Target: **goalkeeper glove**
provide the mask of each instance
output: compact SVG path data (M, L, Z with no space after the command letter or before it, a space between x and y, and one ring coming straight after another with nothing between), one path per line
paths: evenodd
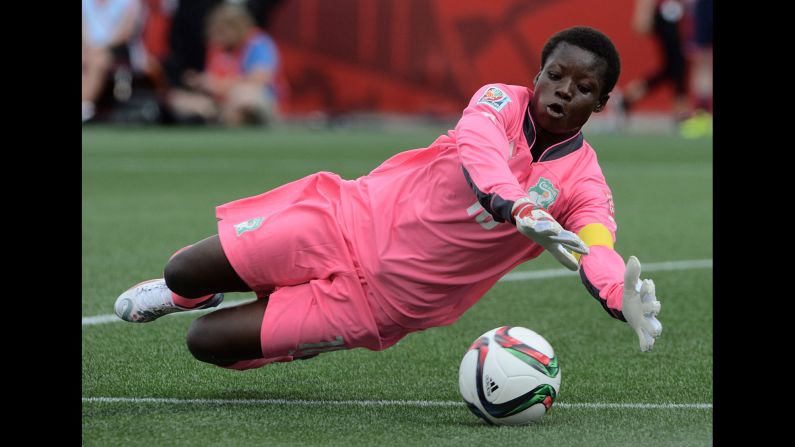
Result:
M622 312L625 319L636 333L638 337L641 351L645 352L651 350L657 337L662 333L662 324L655 318L661 307L660 302L656 299L654 282L648 279L640 280L641 265L635 256L630 256L626 265L622 303Z
M513 205L512 214L515 220L517 229L524 235L540 245L554 256L559 262L572 271L578 271L578 262L569 250L582 254L588 254L589 250L583 241L575 234L562 228L560 224L548 213L542 209L536 208L529 198L525 197L517 200Z

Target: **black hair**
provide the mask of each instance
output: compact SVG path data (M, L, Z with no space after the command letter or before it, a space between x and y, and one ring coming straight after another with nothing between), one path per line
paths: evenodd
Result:
M542 70L545 65L547 60L560 43L564 42L581 48L592 53L606 62L606 68L603 75L603 86L604 90L601 95L606 95L611 92L617 82L620 72L620 60L618 52L610 38L601 32L593 28L584 26L577 26L560 31L552 36L543 47L541 58L541 64Z

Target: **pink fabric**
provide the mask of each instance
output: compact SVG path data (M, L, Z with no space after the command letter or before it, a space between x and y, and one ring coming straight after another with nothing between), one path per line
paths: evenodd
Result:
M353 271L357 268L348 243L337 223L338 210L340 201L340 176L326 172L320 172L289 183L262 194L237 200L217 207L216 214L220 241L228 260L243 281L253 290L261 294L281 286L299 285L315 279L327 279L341 273Z
M261 342L263 354L266 358L284 356L302 357L342 349L349 349L361 347L373 350L381 350L387 348L381 342L378 330L370 309L366 303L365 291L356 271L336 275L332 278L312 280L305 284L277 288L271 295L264 317L261 330Z
M172 292L172 300L176 305L185 309L192 309L196 307L200 306L206 303L208 299L212 298L215 294L211 294L196 298L186 298Z
M614 236L616 230L611 196L593 149L585 140L580 148L557 159L531 163L530 145L521 129L533 91L521 86L490 84L475 93L456 128L436 139L429 147L399 152L365 176L349 181L327 172L316 173L266 193L222 205L217 210L220 240L234 269L253 290L264 291L279 287L271 296L263 332L263 351L266 356L280 356L309 338L346 336L336 322L323 321L322 306L339 301L351 288L350 283L338 288L333 281L338 274L356 272L364 294L355 293L337 314L356 334L363 328L360 345L374 349L373 332L378 336L381 350L409 332L453 323L503 276L518 265L539 256L544 249L519 233L511 222L498 222L482 208L463 174L464 167L480 191L513 201L542 184L552 184L555 198L546 209L563 227L575 232L589 223L603 223ZM612 282L623 268L597 262L605 256L594 254L586 268L599 281ZM481 100L495 86L510 99L499 104ZM612 297L618 283L606 284L604 293ZM270 310L271 306L300 314L296 316ZM325 295L327 301L314 303ZM615 307L615 297L607 301Z
M508 162L512 156L511 143L519 140L522 133L522 121L524 117L525 98L529 99L529 92L525 87L523 91L516 89L509 89L503 84L495 84L512 99L498 111L486 103L478 101L491 86L487 85L476 92L455 128L455 139L461 164L466 167L474 182L484 192L495 193L507 200L515 200L527 195L526 189L521 187Z
M530 147L522 130L522 125L532 93L527 87L491 83L480 89L472 98L458 126L432 143L429 147L402 152L385 161L368 175L343 183L340 225L352 244L374 298L390 319L404 327L420 329L453 323L492 287L497 280L518 265L540 255L543 248L521 235L510 222L498 223L485 213L463 175L462 166L467 169L476 185L485 193L498 193L507 201L523 196L543 179L552 183L559 194L547 211L566 228L575 231L589 223L599 222L615 233L616 226L610 211L610 194L594 151L586 141L580 149L560 158L531 164ZM511 100L499 110L486 103L477 103L491 86L504 91Z
M333 174L321 172L287 184L267 193L234 201L218 207L216 211L220 240L225 253L235 271L261 298L269 297L261 332L263 357L302 356L305 345L330 343L329 349L363 347L374 350L384 349L367 296L368 292L361 270L353 257L350 246L337 223L337 211L340 201L340 178ZM326 349L321 346L308 349Z
M588 255L583 255L580 262L581 267L589 281L599 292L599 296L606 301L609 308L621 311L622 309L623 287L624 283L625 263L621 256L614 250L608 247L602 246L592 246Z

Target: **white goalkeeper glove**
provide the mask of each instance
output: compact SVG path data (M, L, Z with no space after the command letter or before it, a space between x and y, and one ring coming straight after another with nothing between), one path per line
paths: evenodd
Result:
M524 235L542 246L567 268L573 271L577 271L579 266L576 258L571 254L569 249L581 254L588 254L589 250L585 243L575 234L562 228L560 224L548 213L542 209L536 208L529 198L524 197L517 200L514 204L512 210L517 229Z
M651 350L657 337L662 333L662 324L657 320L656 316L660 310L661 306L655 295L655 286L653 281L649 279L640 280L641 265L635 256L629 256L626 266L622 304L622 312L625 319L636 333L638 337L641 351L645 352Z

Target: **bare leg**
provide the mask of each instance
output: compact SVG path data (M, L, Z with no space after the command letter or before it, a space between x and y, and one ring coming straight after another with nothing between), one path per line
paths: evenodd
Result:
M242 360L262 358L260 331L268 299L261 299L256 301L233 307L221 309L194 320L189 329L186 342L189 350L198 360L219 365L227 365ZM251 290L234 270L225 255L218 236L214 235L192 245L173 256L166 265L164 274L167 286L173 292L185 298L200 298L209 294L224 292L245 292Z
M218 115L217 107L213 99L204 94L176 88L171 91L167 94L167 102L174 112L180 115L194 115L199 116L203 119L209 121L215 120Z
M192 322L187 335L187 344L188 348L195 358L201 361L221 366L232 364L241 360L259 359L263 357L261 345L260 333L265 310L269 299L262 299L257 301L233 307L221 309L201 317Z
M251 291L250 287L238 276L227 259L217 234L194 244L171 258L164 269L164 277L169 290L185 298L199 298L210 294L228 292L244 292Z
M111 66L112 60L112 56L109 50L105 48L88 47L85 52L85 61L82 79L82 101L95 102L99 96L104 85L106 77Z
M679 95L674 99L673 108L674 119L676 122L680 122L688 118L690 114L690 107L688 97L685 95Z
M222 105L221 120L224 124L231 126L238 126L246 123L250 116L258 117L257 120L261 121L269 107L263 93L263 86L255 83L242 83L235 86L230 90L226 102Z
M713 72L712 74L713 58L713 52L711 47L706 49L700 49L696 54L695 61L695 67L693 77L693 90L695 94L697 102L697 107L711 113Z

